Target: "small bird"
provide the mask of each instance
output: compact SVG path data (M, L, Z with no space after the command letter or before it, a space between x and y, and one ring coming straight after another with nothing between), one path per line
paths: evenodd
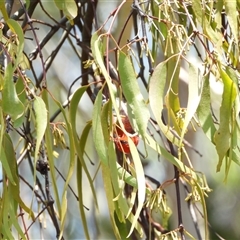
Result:
M114 134L114 140L116 148L120 151L126 153L130 153L130 148L128 140L128 137L124 132L119 125L116 125L116 130ZM139 142L139 138L138 134L134 131L129 120L128 116L124 115L121 115L122 121L126 132L127 132L131 134L131 136L129 136L135 145L136 146L137 146Z

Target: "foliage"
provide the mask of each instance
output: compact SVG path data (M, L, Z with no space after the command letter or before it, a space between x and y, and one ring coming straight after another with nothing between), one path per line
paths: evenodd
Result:
M93 144L98 156L98 160L92 160L102 172L103 185L105 190L111 223L115 238L175 239L187 237L201 239L209 239L206 199L210 190L205 175L195 168L189 150L199 153L186 139L186 134L193 129L200 128L215 146L218 156L216 171L222 171L225 163L225 183L227 180L232 162L239 165L239 58L239 1L142 1L133 0L130 8L128 1L119 1L116 8L101 26L98 21L97 9L101 2L93 1L53 1L49 3L42 1L28 1L24 3L20 0L20 8L14 13L12 9L16 7L12 1L0 1L0 9L3 17L0 33L1 64L0 83L1 96L0 121L0 155L2 166L2 186L0 206L0 231L3 239L30 239L29 233L32 226L46 212L51 220L58 239L65 239L69 203L67 199L71 188L69 184L76 174L77 190L76 198L86 239L95 238L91 234L84 204L84 175L88 181L96 208L98 208L98 201L95 184L95 178L87 163L88 150L87 143L92 136ZM78 60L81 74L76 80L72 80L68 92L67 102L63 103L49 77L57 56L62 50L67 41L74 57ZM152 176L146 175L144 162L153 152L174 168L174 176L165 180L162 184ZM93 106L92 119L85 123L82 131L78 131L78 105L83 102L85 93L91 99ZM185 196L195 227L195 233L184 224L182 208L183 200L181 186L185 189ZM221 107L216 109L210 86L212 81L222 82ZM184 68L188 73L184 79L187 84L187 103L185 107L180 96L183 83L180 76ZM58 155L63 151L68 155L63 175L56 167ZM167 191L173 184L175 188L176 213L170 209ZM30 184L21 174L20 167L23 161L28 161L31 171L31 179ZM201 206L200 210L204 221L204 233L202 237L196 217L197 201ZM20 186L29 188L33 194L31 204L26 204ZM125 23L116 32L115 25L125 6L129 6L128 12L124 12ZM54 50L46 57L45 48L48 42L54 43ZM27 47L28 35L29 31L35 48L32 52ZM171 228L169 224L170 215L178 221L178 226ZM41 204L42 210L34 213L33 206L35 201ZM38 30L42 28L49 28L43 39ZM72 86L79 80L81 87L72 92ZM61 186L57 180L58 175L63 176L64 182ZM58 44L54 37L55 33L62 34ZM44 186L40 183L39 173L44 176L45 181ZM37 8L46 19L38 19ZM27 215L31 218L31 224L26 226ZM197 55L197 63L193 62L193 55ZM133 26L133 35L127 31ZM128 40L123 40L126 33Z

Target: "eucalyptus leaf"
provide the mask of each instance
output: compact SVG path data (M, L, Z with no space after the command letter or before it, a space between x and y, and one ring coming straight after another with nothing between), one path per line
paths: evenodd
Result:
M142 95L138 84L133 66L129 56L125 55L121 50L119 53L119 58L118 67L121 81L121 85L128 104L130 106L135 118L139 131L139 132L143 138L143 140L146 133L147 126L150 115L146 102L144 100Z
M74 0L54 0L54 1L56 5L59 9L60 10L62 10L64 14L69 20L73 20L77 15L78 11L76 3Z
M202 87L203 83L202 79L200 75L200 70L193 65L194 64L189 63L189 79L190 79L188 87L188 101L185 116L182 129L181 138L181 144L182 142L188 126L194 115L195 114L200 102L202 93Z
M8 64L5 72L3 89L2 92L2 105L3 111L11 117L13 121L14 121L19 118L24 114L24 110L25 110L23 103L20 100L17 94L15 85L13 81L13 71L14 71L11 64Z
M222 164L223 159L226 155L230 147L232 126L231 125L231 121L233 110L233 105L237 95L237 91L235 83L230 78L223 69L222 70L220 66L220 73L224 86L224 88L222 98L222 103L220 109L220 120L219 127L214 136L215 143L217 152L219 157L219 161L217 167L217 171L220 171Z

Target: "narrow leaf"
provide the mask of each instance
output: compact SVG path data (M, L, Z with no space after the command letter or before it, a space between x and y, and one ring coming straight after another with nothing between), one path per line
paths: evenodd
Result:
M225 156L230 147L231 132L232 130L231 121L233 109L233 105L237 95L237 92L235 83L229 77L226 73L225 71L220 68L220 73L224 86L224 88L222 98L222 103L220 109L220 119L219 128L216 132L214 138L216 146L216 149L219 157L219 161L217 167L217 171L220 171L223 159Z
M165 125L162 120L162 112L164 108L164 92L166 83L167 73L166 62L163 62L158 65L157 66L154 71L150 80L149 91L149 100L151 108L158 124L158 125L168 139L170 141L174 144L178 146L180 146L180 142L178 137L177 139L171 132L168 126Z
M139 132L143 138L144 139L150 114L147 106L140 91L140 90L136 77L134 69L129 57L125 55L121 50L119 53L119 58L118 67L121 81L121 85L123 90L124 95L134 115L139 131Z
M136 173L137 184L138 188L137 194L138 198L138 205L133 219L130 231L128 235L128 237L130 236L133 231L138 220L139 216L144 204L145 199L146 189L145 176L142 164L136 147L130 137L129 139L129 144Z
M210 88L209 83L209 75L207 78L206 76L203 84L203 88L200 102L198 107L197 112L198 119L203 130L207 137L213 142L214 142L214 135L216 131L216 128L213 122L211 110L210 106L211 106Z
M9 17L6 10L5 5L5 1L1 0L0 3L0 10L2 14L5 21L6 21L10 18Z
M117 103L116 104L115 94L113 86L111 77L109 75L104 63L103 58L103 48L104 50L103 41L104 40L103 35L98 36L98 32L95 32L92 36L91 43L92 51L94 58L100 69L107 83L108 88L113 107L115 111L117 118L118 121L122 129L124 129L124 128L121 117L120 116L119 107Z
M18 40L16 45L17 47L16 58L14 63L15 69L17 66L22 60L24 56L23 52L24 46L24 36L23 31L21 27L18 22L12 19L8 19L7 23L12 32L16 34Z
M189 79L190 79L188 87L188 100L187 107L186 111L183 125L182 129L181 138L181 144L182 142L188 126L194 115L195 114L199 104L201 98L202 88L202 80L199 75L199 69L194 66L193 64L189 63Z
M60 10L62 10L65 16L70 20L74 19L77 15L78 12L76 2L73 0L54 0L54 1L56 5L59 9Z
M96 99L94 105L92 123L93 133L93 137L94 145L97 151L99 157L101 161L105 164L107 164L108 160L107 153L106 145L105 143L103 131L101 121L101 117L102 99L102 91L99 91Z
M61 217L61 207L58 188L57 186L55 169L53 151L53 144L52 133L50 127L49 120L49 116L46 109L49 109L48 102L48 92L44 89L42 93L42 98L45 104L44 109L41 111L44 111L44 120L45 122L47 117L46 131L44 132L45 136L45 142L48 159L49 169L50 167L51 185L54 192L54 199L56 203L57 208L57 212ZM44 104L40 104L38 105L42 105Z
M225 6L225 10L228 21L232 32L236 42L238 42L238 34L239 36L238 27L238 22L237 5L237 1L235 0L225 0L224 2Z
M120 240L121 238L118 228L115 221L114 215L115 209L113 199L114 198L112 186L111 182L111 178L109 178L110 174L110 168L106 165L103 164L102 167L102 172L104 187L106 195L109 211L110 219L112 224L112 228L114 232L116 239L118 239Z
M35 96L34 103L34 108L36 119L36 141L35 156L34 154L35 160L35 165L37 160L41 142L42 140L47 126L48 116L45 104L41 97Z
M20 100L19 99L16 90L15 85L13 81L13 69L11 64L8 64L8 65L5 72L3 89L2 92L2 105L3 111L7 114L9 114L13 121L19 118L23 115L24 111L24 106Z

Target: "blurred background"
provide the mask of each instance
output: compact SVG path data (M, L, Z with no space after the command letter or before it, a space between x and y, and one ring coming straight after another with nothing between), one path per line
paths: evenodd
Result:
M216 239L240 239L240 230L239 226L240 216L240 197L239 184L240 180L239 167L233 162L227 182L224 182L224 169L220 172L216 174L216 166L218 161L218 157L214 146L204 134L200 128L196 126L196 131L190 128L187 134L187 140L191 143L194 148L198 150L201 156L191 149L187 149L194 168L206 175L208 184L212 191L207 198L207 203L208 217L211 240ZM84 185L84 204L89 209L86 213L88 221L91 227L91 239L114 239L114 237L110 222L107 203L102 181L101 173L98 169L99 162L93 144L91 134L87 141L86 151L89 159L87 163L88 168L92 176L96 175L95 182L99 206L98 210L94 205L92 195L87 178ZM81 64L79 59L70 44L75 44L76 51L81 55L81 50L76 44L75 40L64 42L61 51L59 51L52 65L47 74L48 87L56 99L62 103L66 101L71 84L81 75ZM85 239L77 201L74 195L69 190L68 199L67 228L64 234L66 239ZM145 160L145 172L161 182L171 179L174 177L173 166L153 152L149 151L148 157ZM30 234L30 239L37 239L42 233L45 239L55 239L55 230L52 226L51 221L47 214L42 216L41 223L37 222L31 227ZM39 19L34 24L39 42L43 39L49 31L49 26L42 24L42 22L54 25L54 21L45 15L40 7L36 7L32 19ZM92 117L92 102L87 94L85 94L79 105L78 120L78 128L80 134L86 124ZM98 27L102 25L116 8L122 1L113 1L99 0L97 8ZM131 10L132 1L127 1L118 14L111 33L114 38L118 38L121 30ZM215 79L211 79L211 98L216 114L220 106L222 88L222 84ZM184 223L185 228L197 238L187 205L184 200L185 196L184 190L181 188ZM52 54L63 35L63 31L57 31L51 40L45 46L42 52L45 60ZM183 65L180 74L181 79L180 92L182 106L186 106L187 100L187 94L188 74ZM68 161L68 154L63 150L56 148L55 150L59 153L56 162L56 166L63 176L65 175L65 165ZM166 189L168 201L173 213L177 211L174 185ZM59 12L52 1L44 1L44 8L53 18L60 19ZM32 182L32 177L28 162L24 160L20 166L19 172L27 181ZM24 200L30 207L33 197L32 192L25 183L22 183L21 189ZM134 37L133 27L130 20L119 45L124 44ZM25 51L28 56L36 47L31 31L25 35L30 38L25 40ZM198 60L196 52L191 48L187 57L197 64L201 70L201 64ZM33 62L33 67L36 71L37 75L41 74L42 68L40 60L38 56ZM177 227L176 213L170 219L170 228L173 229ZM76 175L71 178L70 184L74 191L77 192ZM33 209L36 214L41 209L41 205L33 201ZM57 175L59 190L63 187L64 181L60 175ZM50 103L51 110L50 117L57 109L56 105ZM80 81L77 81L71 89L71 93L80 86ZM163 59L163 54L159 49L158 56L158 63ZM26 73L29 78L33 80L33 72L27 70ZM203 221L201 215L198 213L198 220L203 229ZM146 96L146 90L141 83L143 96ZM44 185L44 178L38 173L39 178ZM142 143L140 143L139 150L144 152ZM147 36L149 45L151 46L151 37ZM110 21L104 27L107 32ZM55 121L63 121L60 115ZM19 7L17 2L13 12ZM148 70L145 70L146 76L148 80ZM28 224L32 223L29 219Z

